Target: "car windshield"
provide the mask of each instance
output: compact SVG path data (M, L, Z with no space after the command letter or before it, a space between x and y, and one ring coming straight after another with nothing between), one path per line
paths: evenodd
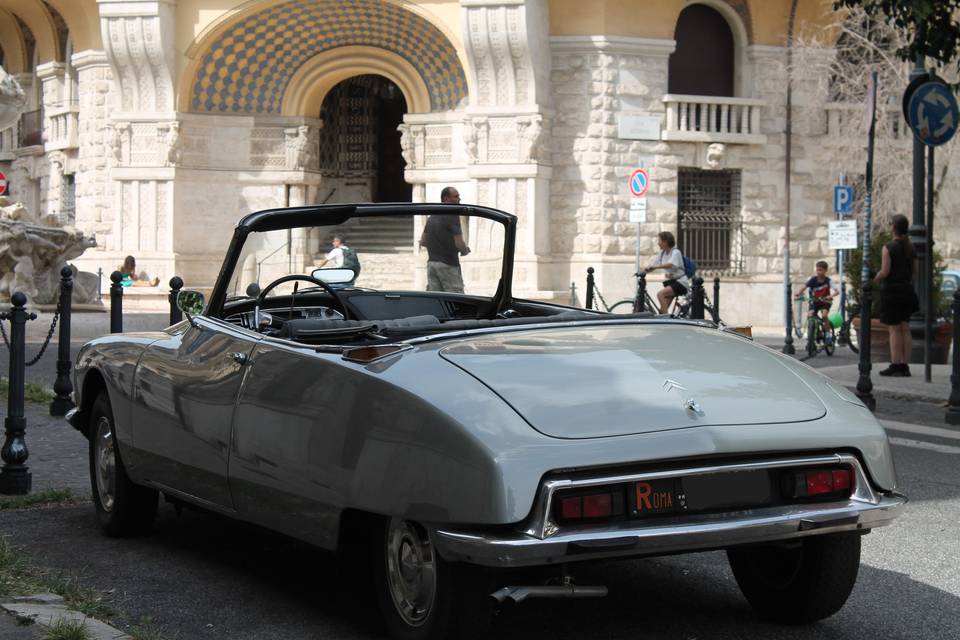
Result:
M262 289L281 277L294 274L313 275L338 288L349 287L382 291L450 291L491 298L496 292L503 269L505 229L499 222L481 217L451 214L417 215L402 215L353 217L336 226L315 226L250 233L245 242L230 281L227 297L244 297L250 284L255 283ZM272 292L277 295L292 293L295 281L277 285ZM344 278L342 269L351 269L358 275L353 279ZM299 281L298 290L317 286L305 281Z

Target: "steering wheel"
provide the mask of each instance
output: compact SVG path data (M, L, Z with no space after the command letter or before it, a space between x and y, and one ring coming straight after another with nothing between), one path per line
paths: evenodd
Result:
M273 281L263 288L257 298L256 303L257 308L262 307L267 294L279 285L288 282L298 280L307 281L320 287L332 297L339 311L342 315L344 320L349 320L349 313L346 306L335 290L326 283L321 280L309 275L301 274L290 274L279 278Z

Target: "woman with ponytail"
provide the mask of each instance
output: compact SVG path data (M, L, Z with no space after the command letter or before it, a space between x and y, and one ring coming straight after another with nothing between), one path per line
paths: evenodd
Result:
M909 324L909 317L919 309L919 301L913 286L913 275L915 271L916 259L914 248L908 237L909 222L905 216L897 214L892 218L891 230L894 238L883 246L881 268L873 280L880 285L881 320L888 328L891 357L891 365L878 373L882 376L907 377L911 375L908 363L910 359L912 348L912 341Z

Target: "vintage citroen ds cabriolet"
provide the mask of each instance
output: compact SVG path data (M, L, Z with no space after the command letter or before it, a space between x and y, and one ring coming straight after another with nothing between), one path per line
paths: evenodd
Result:
M829 617L843 606L857 578L862 535L896 518L906 500L898 491L887 436L856 396L807 367L714 324L641 314L613 315L512 297L516 217L485 207L424 204L302 206L254 213L239 221L215 286L206 300L197 292L182 291L179 301L187 319L160 332L107 335L84 346L76 361L76 405L69 421L88 438L94 503L103 529L112 536L149 531L159 497L249 521L323 547L371 558L371 574L388 629L397 639L479 634L496 601L603 595L604 585L579 585L573 579L578 562L725 549L743 595L761 616L791 624ZM446 230L458 227L472 251L461 264L466 293L426 291L425 254L416 244L427 216L437 216ZM400 237L403 251L357 249L363 273L337 267L301 273L289 247L318 246L342 231L358 238ZM514 567L556 566L556 579L524 585Z

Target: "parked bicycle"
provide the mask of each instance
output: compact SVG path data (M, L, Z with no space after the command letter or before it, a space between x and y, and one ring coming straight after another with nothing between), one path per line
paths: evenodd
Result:
M648 311L658 315L660 306L658 301L649 294L649 290L645 286L641 293L640 278L642 271L634 274L636 281L636 293L634 297L619 300L611 305L607 304L598 287L594 286L594 309L601 310L611 313L625 314ZM668 316L675 318L690 318L693 305L692 287L682 296L674 297L668 309ZM704 308L706 313L715 316L712 303L704 290ZM641 294L644 298L641 306Z

